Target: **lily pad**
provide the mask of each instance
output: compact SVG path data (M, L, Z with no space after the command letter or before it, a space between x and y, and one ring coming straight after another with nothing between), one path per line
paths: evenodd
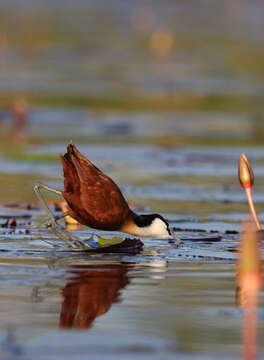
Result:
M109 238L105 238L101 236L97 235L96 236L96 241L93 239L89 239L87 242L87 246L83 247L78 250L82 250L90 252L122 252L137 253L142 249L144 245L143 244L139 239L135 238L124 238L117 236L116 236Z
M85 251L95 253L127 253L136 254L140 252L143 248L144 246L143 242L139 239L135 238L126 238L122 240L122 238L119 238L117 243L117 237L113 237L115 242L110 244L110 240L113 240L111 239L102 239L105 240L103 241L108 240L109 244L107 245L102 245L101 239L99 242L99 246L96 248L89 248L85 249Z
M222 236L217 234L215 235L203 234L199 234L199 233L197 234L185 234L180 237L182 241L186 241L201 242L217 242L222 240Z
M125 238L116 236L109 238L105 238L98 235L96 235L83 241L86 243L83 247L80 242L78 248L72 248L66 247L64 243L60 245L57 242L56 244L51 240L41 239L39 240L46 242L52 246L56 246L52 249L47 250L49 251L51 250L56 252L67 251L75 252L108 253L130 253L137 254L143 249L144 245L140 239L136 238Z
M117 236L116 236L109 238L105 238L101 236L97 235L98 240L98 244L99 248L109 246L115 245L120 243L123 242L124 238Z

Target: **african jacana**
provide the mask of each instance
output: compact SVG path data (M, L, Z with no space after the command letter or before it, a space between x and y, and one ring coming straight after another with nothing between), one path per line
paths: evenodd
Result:
M35 186L36 193L48 212L51 222L59 237L63 238L70 247L77 247L80 243L84 245L83 241L76 238L71 238L70 234L61 230L56 223L56 220L44 200L39 190L42 188L63 196L67 203L69 208L68 214L82 224L98 230L119 231L141 237L152 237L173 239L179 241L170 229L167 221L160 214L138 215L132 211L119 188L114 181L96 167L92 162L79 152L73 143L70 143L67 148L67 153L61 156L64 174L64 191L59 191L41 184Z

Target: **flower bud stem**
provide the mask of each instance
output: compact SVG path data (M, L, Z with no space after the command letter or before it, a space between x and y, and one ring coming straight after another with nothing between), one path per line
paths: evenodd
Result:
M248 201L249 206L251 211L252 216L258 230L261 230L260 222L259 222L254 205L252 195L251 189L252 188L249 187L245 188L245 189Z

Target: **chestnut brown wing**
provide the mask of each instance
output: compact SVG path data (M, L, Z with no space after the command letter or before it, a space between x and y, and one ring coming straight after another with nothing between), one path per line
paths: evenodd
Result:
M82 216L83 211L80 200L80 182L75 168L68 153L60 156L63 168L64 178L64 190L62 194L64 198L67 202L69 209L69 215L82 224L84 224L84 220Z
M69 157L68 158L67 153L63 156L63 155L60 156L63 168L64 178L64 192L67 193L71 194L72 193L76 194L76 195L80 193L80 184L79 180L78 175L72 163L70 158Z
M63 195L69 204L73 213L77 213L78 217L74 216L74 217L83 224L100 229L117 230L122 224L130 212L128 205L117 185L106 175L104 174L96 167L83 155L79 152L73 144L69 144L67 153L64 157L69 164L71 170L67 172L74 180L75 184L69 184L65 179L65 190ZM67 185L69 191L67 191Z

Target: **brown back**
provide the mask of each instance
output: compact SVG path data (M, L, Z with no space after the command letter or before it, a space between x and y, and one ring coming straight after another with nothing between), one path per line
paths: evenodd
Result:
M71 215L73 217L82 224L99 229L106 230L117 230L123 223L130 213L130 209L119 188L108 176L103 173L84 156L77 149L73 144L69 144L67 148L67 153L63 156L61 156L64 173L64 188L63 195L69 206Z

